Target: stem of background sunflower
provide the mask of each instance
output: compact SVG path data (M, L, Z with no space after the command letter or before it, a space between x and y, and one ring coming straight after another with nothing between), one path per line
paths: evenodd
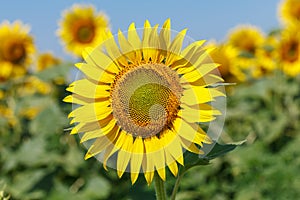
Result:
M176 195L179 187L180 182L182 178L185 173L185 171L181 172L183 173L179 173L174 186L170 200L175 200Z
M168 199L166 197L166 192L164 184L164 182L159 176L156 172L154 178L155 185L156 197L157 200L164 200Z

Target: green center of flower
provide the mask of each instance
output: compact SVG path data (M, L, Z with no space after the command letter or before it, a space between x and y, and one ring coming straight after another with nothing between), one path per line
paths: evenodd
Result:
M140 136L144 138L150 137L158 134L166 128L168 128L177 115L180 104L180 98L182 94L182 88L180 85L178 75L168 67L160 64L147 64L129 69L124 72L121 72L121 76L116 79L112 92L112 102L113 114L121 128L134 136Z

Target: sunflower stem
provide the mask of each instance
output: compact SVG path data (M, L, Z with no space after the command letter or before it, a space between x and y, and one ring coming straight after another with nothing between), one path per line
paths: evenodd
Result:
M170 200L175 200L176 195L180 184L180 182L182 178L186 171L184 170L181 174L180 172L176 180L172 193Z
M164 182L159 176L156 172L154 178L155 183L156 199L159 200L166 200L166 192L164 184Z

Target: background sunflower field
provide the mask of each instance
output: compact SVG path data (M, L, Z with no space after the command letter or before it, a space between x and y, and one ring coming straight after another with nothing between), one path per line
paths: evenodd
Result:
M134 14L125 14L138 7L122 3L108 10L123 13L110 19L110 12L103 12L100 4L77 4L63 3L64 11L58 9L51 14L56 17L48 26L44 17L38 26L30 26L30 17L20 18L1 16L0 21L0 200L13 199L54 199L155 199L153 185L147 186L146 181L141 178L132 186L130 182L130 175L126 173L120 180L114 170L105 171L100 163L94 159L84 160L85 149L79 142L79 137L70 134L67 116L73 107L62 102L63 98L69 94L65 89L75 78L74 64L82 60L80 50L88 46L95 46L107 38L106 31L116 29L112 32L117 33L117 16L128 21L120 27L124 28L137 19L129 17L143 16L138 22L141 27L149 12L143 13L146 8L155 13L154 6L161 12L165 12L163 16L154 18L161 23L170 16L175 29L180 30L186 26L193 29L190 25L199 26L197 30L201 31L201 25L216 32L223 24L220 18L210 18L209 14L203 19L199 19L195 12L189 12L190 7L180 13L180 4L169 14L167 10L158 6L158 1L141 6ZM226 123L219 141L228 143L245 140L244 144L229 154L214 160L210 165L192 168L183 178L176 199L214 199L218 200L233 199L241 200L260 199L300 199L300 134L300 0L283 0L258 2L253 8L253 14L261 18L260 23L266 23L263 17L270 7L268 3L274 5L273 15L280 21L270 25L264 32L258 24L241 23L235 24L228 31L224 40L216 40L208 32L198 33L192 32L191 36L209 40L205 45L217 47L210 55L214 61L220 64L219 69L226 83L236 83L236 85L226 87L227 97ZM217 16L222 6L213 0L213 6L209 6L204 3L198 8ZM45 12L49 12L46 5L41 5L38 11L34 5L32 14L26 11L26 16L39 17ZM33 35L41 32L38 28L49 30L56 42L60 42L62 46L53 46L52 40L41 34ZM242 8L230 1L224 8L244 12ZM175 178L170 178L166 180L167 194L171 193ZM243 5L245 9L256 1L244 1ZM7 5L11 13L15 13L11 6ZM191 20L184 20L185 15L189 16ZM228 17L237 17L229 12ZM193 7L193 2L188 1L189 6ZM173 6L168 1L169 10Z

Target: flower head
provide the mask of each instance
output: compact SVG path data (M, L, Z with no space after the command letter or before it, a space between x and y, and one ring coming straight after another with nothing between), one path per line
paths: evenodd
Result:
M222 44L218 45L213 43L208 46L216 49L212 51L210 55L213 61L220 64L219 69L220 72L222 76L226 82L230 82L243 81L245 76L245 75L241 70L235 63L235 61L238 56L239 51L231 45L227 44Z
M10 23L6 21L0 24L0 80L4 81L10 77L15 77L23 75L27 72L28 67L31 62L31 55L34 53L35 49L32 36L29 35L29 27L23 24L19 21L15 21L14 23Z
M295 76L299 74L300 72L300 32L298 27L297 26L293 26L291 25L282 31L280 40L278 46L276 50L277 54L277 61L281 64L280 68L284 71L283 72L291 76Z
M287 25L294 24L300 24L300 0L282 0L279 6L279 15L280 19L283 23Z
M68 10L64 11L63 18L60 22L59 25L58 35L64 43L66 50L72 53L77 56L81 56L82 49L86 47L94 47L96 46L107 38L107 31L109 31L109 24L108 17L103 13L96 13L94 7L90 5L85 5L75 4Z
M87 48L83 53L83 57L86 63L75 64L85 74L86 78L74 82L66 89L74 94L65 97L64 101L80 105L69 114L72 119L71 124L76 123L70 134L84 133L80 142L91 142L85 158L87 159L94 156L102 162L104 167L108 165L117 169L120 178L126 170L130 172L133 184L137 179L140 172L144 173L146 181L151 184L155 170L164 181L166 165L175 176L178 172L178 164L184 165L183 150L187 150L197 154L204 153L199 147L204 143L210 143L211 139L200 126L198 122L209 122L222 113L209 104L217 97L225 96L217 87L209 87L216 83L222 82L222 78L215 74L218 64L210 61L208 56L211 49L202 48L203 41L195 41L182 50L186 30L181 31L172 40L170 20L166 20L162 28L158 32L158 25L152 26L146 20L140 37L133 22L129 27L126 38L120 30L117 35L118 43L109 31L109 39L94 49Z
M229 34L228 39L228 43L232 45L232 46L245 53L247 53L254 54L257 48L261 46L264 40L263 34L261 32L257 27L249 25L240 25L232 30Z
M40 71L41 71L50 67L57 65L61 63L60 59L57 58L52 55L54 54L48 53L42 53L44 54L40 54L37 59L37 69L35 70Z

